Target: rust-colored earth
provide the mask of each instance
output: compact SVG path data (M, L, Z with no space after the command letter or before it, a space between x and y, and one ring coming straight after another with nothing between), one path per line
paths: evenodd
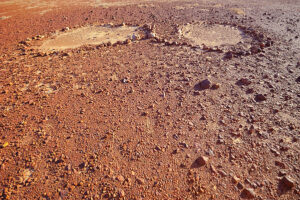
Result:
M245 0L178 1L98 0L55 1L31 0L5 0L0 3L0 199L37 199L46 200L85 199L174 200L273 199L296 200L300 198L300 145L299 141L300 123L300 2L296 0L254 0L250 2Z

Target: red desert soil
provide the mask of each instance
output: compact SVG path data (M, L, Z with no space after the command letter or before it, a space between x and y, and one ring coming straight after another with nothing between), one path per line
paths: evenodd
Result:
M250 2L245 0L177 1L122 1L78 0L74 1L6 0L0 3L0 199L32 199L51 200L80 199L95 200L100 199L159 200L212 199L216 200L231 199L276 199L295 200L300 198L300 147L299 138L300 128L300 2L296 0L254 0Z

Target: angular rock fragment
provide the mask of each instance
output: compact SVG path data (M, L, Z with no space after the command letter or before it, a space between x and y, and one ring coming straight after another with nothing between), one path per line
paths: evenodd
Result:
M199 83L195 85L195 90L202 90L209 89L211 86L211 82L207 79L204 80Z
M206 165L208 161L208 157L205 156L201 156L197 158L193 163L191 167L192 168L198 168Z
M235 185L236 184L240 182L240 178L236 177L238 176L234 176L232 177L232 181Z
M236 82L236 84L241 86L242 85L247 86L251 84L251 81L249 79L245 78L242 78Z
M266 98L263 94L259 94L255 96L255 101L257 102L261 102L266 100Z
M136 178L136 182L141 185L145 184L145 180L142 178Z
M242 198L251 199L255 198L256 195L253 189L249 188L246 188L242 190L241 195Z
M213 84L211 88L211 89L216 90L220 88L220 84L216 83L217 84Z
M289 190L293 188L295 186L295 182L291 177L287 176L286 176L282 178L280 182L280 186L285 189Z

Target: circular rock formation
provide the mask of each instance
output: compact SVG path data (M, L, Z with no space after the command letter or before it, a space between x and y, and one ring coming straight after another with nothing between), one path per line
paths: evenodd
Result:
M139 27L135 26L120 26L105 25L101 26L88 26L69 30L56 34L52 37L44 41L39 48L40 50L44 51L61 50L75 48L85 45L91 45L108 44L108 43L112 44L125 42L129 39L130 40L136 40L137 37L141 38L140 34L145 35L145 34Z
M188 39L194 45L204 45L210 47L229 45L234 45L242 41L243 39L243 34L239 29L234 27L216 24L211 25L203 22L199 22L201 23L192 24L188 24L182 27L179 32L182 36Z

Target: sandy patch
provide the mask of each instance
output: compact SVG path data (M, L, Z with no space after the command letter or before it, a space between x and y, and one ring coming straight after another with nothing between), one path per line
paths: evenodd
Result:
M177 10L181 10L195 8L201 6L197 3L193 3L195 4L188 4L180 6L175 6L176 11Z
M230 45L234 45L242 41L243 39L243 33L238 29L230 26L226 26L217 24L212 25L204 23L205 22L199 22L201 23L194 24L190 24L183 26L180 30L180 35L190 40L191 43L195 45L203 45L203 44L209 47L219 46Z
M130 0L116 1L112 2L107 0L93 0L95 1L90 1L90 5L93 6L102 6L106 7L117 6L122 6L138 4L145 3L149 3L170 2L174 2L179 0ZM184 2L189 0L181 0L181 2Z
M54 9L47 9L42 11L41 10L40 14L43 15L48 12L52 11Z
M245 15L246 14L244 10L241 8L231 8L230 10L236 14L239 15Z
M24 7L26 9L44 8L48 9L50 7L57 7L57 0L56 2L54 1L51 2L43 0L32 0L28 1L20 0L7 0L9 1L4 1L0 2L0 5L5 6L9 6L14 5Z
M1 15L0 20L4 20L10 18L12 16L2 16Z
M58 50L62 50L66 49L75 48L85 45L94 45L105 44L109 43L114 44L118 42L124 42L129 39L130 40L137 40L142 32L139 27L131 26L121 26L115 27L108 25L103 26L92 26L82 27L77 29L73 29L65 32L61 32L55 35L49 39L45 40L39 48L41 50L45 51Z

